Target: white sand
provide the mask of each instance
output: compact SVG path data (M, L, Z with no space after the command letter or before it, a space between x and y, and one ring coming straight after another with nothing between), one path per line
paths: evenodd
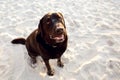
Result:
M120 80L120 0L66 0L0 0L0 80ZM20 45L13 45L9 42L13 39L20 36L21 37L25 37L25 38L35 29L36 29L40 19L43 15L51 11L57 11L62 12L66 21L66 24L69 37L69 41L68 48L64 54L62 58L63 61L65 65L66 66L62 69L56 66L56 60L51 60L50 62L52 66L55 70L55 74L53 77L49 77L46 73L46 68L40 57L38 58L38 62L35 69L30 67L29 62L29 57L26 50L24 46Z

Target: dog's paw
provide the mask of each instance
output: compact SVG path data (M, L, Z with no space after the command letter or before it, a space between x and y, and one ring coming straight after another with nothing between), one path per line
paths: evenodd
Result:
M31 64L32 69L33 68L36 68L37 67L37 63L33 64Z
M31 59L29 63L29 65L33 68L37 67L37 61L35 59Z
M38 63L37 62L36 59L31 59L31 63L34 64Z
M58 66L63 68L64 66L65 65L61 62L57 62L57 64Z
M54 70L51 70L46 73L50 76L53 76L54 74Z

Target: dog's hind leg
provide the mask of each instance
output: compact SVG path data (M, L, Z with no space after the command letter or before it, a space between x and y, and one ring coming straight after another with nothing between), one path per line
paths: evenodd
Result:
M38 56L36 55L32 55L35 53L28 52L29 57L30 56L32 64L38 63L37 62L36 57Z

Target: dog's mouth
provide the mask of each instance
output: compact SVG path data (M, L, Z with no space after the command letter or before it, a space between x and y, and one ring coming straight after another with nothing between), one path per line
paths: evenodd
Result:
M55 40L56 43L60 43L64 41L65 39L65 38L64 34L60 34L62 35L54 35L56 36L50 35L50 39Z

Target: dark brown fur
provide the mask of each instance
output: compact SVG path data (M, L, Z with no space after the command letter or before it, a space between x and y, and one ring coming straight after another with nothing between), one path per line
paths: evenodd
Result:
M64 19L61 13L49 13L47 14L41 19L39 24L38 29L37 29L30 34L26 40L23 38L19 38L12 40L12 43L15 44L25 44L27 49L28 53L32 60L32 63L36 63L36 58L37 56L41 56L43 60L44 61L47 68L48 74L49 75L53 75L54 73L54 72L49 63L49 59L58 59L57 63L58 65L58 66L62 67L64 66L62 62L61 61L61 57L62 55L65 51L67 47L67 35ZM65 41L64 38L62 42L62 40L58 40L56 39L57 37L55 36L62 36L60 35L64 35ZM57 30L60 28L62 30Z

